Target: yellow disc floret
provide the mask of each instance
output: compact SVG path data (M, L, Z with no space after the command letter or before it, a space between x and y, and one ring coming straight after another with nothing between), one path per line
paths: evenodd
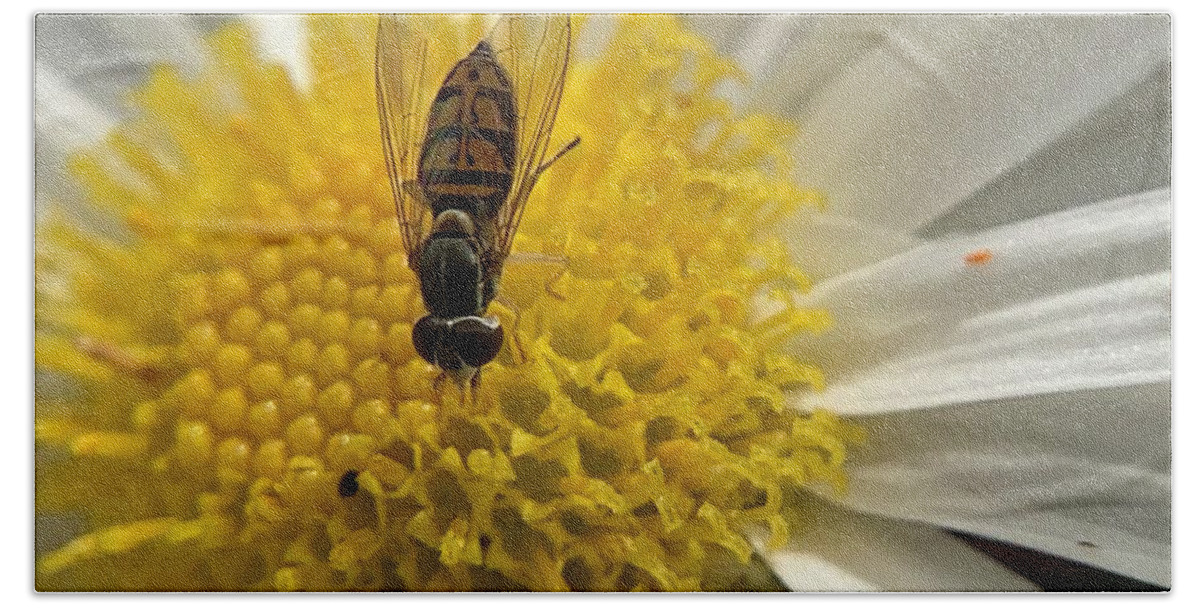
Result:
M786 147L792 127L766 115L737 116L714 88L737 70L671 18L624 17L602 57L572 64L556 131L584 142L544 175L527 208L514 250L567 259L566 267L510 259L492 313L502 318L509 341L495 362L485 367L478 399L461 399L453 384L434 390L436 371L414 353L411 324L424 313L419 289L405 260L380 146L372 74L374 17L310 17L311 88L298 90L281 67L257 60L248 29L230 26L210 39L216 61L195 81L162 66L133 98L143 115L71 163L93 206L121 221L120 233L89 233L57 213L39 227L37 267L37 508L40 526L77 528L79 534L39 557L39 589L375 590L392 589L682 590L755 587L730 573L753 560L747 533L761 528L778 547L789 533L780 509L788 490L819 482L842 487L846 447L860 432L826 412L802 413L788 407L789 393L822 388L821 371L786 354L789 341L829 324L824 312L797 308L792 295L808 285L769 228L819 196L791 185Z

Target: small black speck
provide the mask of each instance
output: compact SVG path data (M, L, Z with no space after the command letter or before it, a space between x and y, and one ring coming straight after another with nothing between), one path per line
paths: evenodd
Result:
M348 470L340 479L338 485L338 492L341 497L352 497L359 491L358 476L359 472L355 470Z
M1096 545L1094 543L1087 541L1078 541L1077 544L1082 547L1089 548L1096 548Z

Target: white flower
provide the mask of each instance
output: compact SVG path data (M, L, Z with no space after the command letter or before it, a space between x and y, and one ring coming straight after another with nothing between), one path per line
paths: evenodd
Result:
M799 260L820 278L810 299L835 315L834 331L798 347L840 356L838 361L823 360L830 389L801 401L801 406L825 405L866 424L871 439L852 465L850 494L839 501L856 511L889 518L845 525L884 529L901 538L846 549L838 538L796 542L796 551L769 557L787 583L800 588L913 589L1002 586L967 573L955 540L926 526L956 529L1033 548L1160 585L1170 587L1170 21L1166 15L824 15L774 16L752 21L710 18L702 22L753 74L751 101L798 118L804 131L796 151L801 179L829 194L829 212L793 227ZM992 253L991 262L973 267L963 257L980 249Z
M800 181L828 194L828 210L786 226L798 261L817 278L809 303L832 311L834 329L796 345L825 368L828 390L799 399L797 408L828 407L868 428L869 441L851 460L849 494L816 499L833 501L818 532L795 535L787 549L764 554L788 587L800 590L966 590L1033 589L1033 585L945 531L951 529L1036 549L1162 586L1170 586L1170 20L1164 15L991 16L921 15L776 15L759 17L695 16L691 21L748 71L751 85L734 93L744 106L766 108L800 121L803 132L795 151ZM61 165L67 151L102 136L121 116L120 96L162 59L193 69L205 60L195 37L218 18L102 17L39 18L35 100L38 202L70 200ZM297 80L306 77L293 20L256 16L255 28L270 35L264 52L289 62Z

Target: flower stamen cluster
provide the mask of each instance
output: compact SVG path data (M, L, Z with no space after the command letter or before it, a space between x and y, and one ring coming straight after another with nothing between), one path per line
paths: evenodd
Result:
M808 285L769 228L818 196L788 182L787 124L763 115L738 117L714 89L737 70L670 18L623 18L603 58L573 64L556 130L581 135L583 144L544 175L528 206L515 249L567 258L566 273L537 264L509 263L501 288L505 303L491 306L515 338L484 372L477 401L432 388L437 372L416 355L410 340L413 321L424 314L419 290L406 264L380 149L371 70L374 20L368 17L311 17L312 89L298 91L281 67L261 64L245 27L221 29L211 40L216 62L196 81L159 67L133 99L144 115L72 163L94 206L121 220L126 235L101 238L58 217L38 230L37 366L69 386L38 393L38 513L83 513L90 530L39 560L39 587L80 589L542 589L697 589L729 584L720 573L752 559L746 531L763 527L776 547L787 539L789 524L780 513L787 489L820 482L842 487L846 447L859 431L826 412L802 413L788 407L789 393L822 388L821 371L786 354L788 341L829 324L825 313L795 307L791 294ZM774 301L774 314L759 316L750 301L757 293ZM358 491L344 491L349 473Z

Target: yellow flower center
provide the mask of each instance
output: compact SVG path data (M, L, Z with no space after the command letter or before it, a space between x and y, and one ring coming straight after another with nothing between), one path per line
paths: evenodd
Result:
M789 534L780 510L786 490L821 481L841 488L846 447L860 432L827 412L801 413L788 407L788 393L822 388L820 371L787 355L787 341L829 323L823 312L796 308L790 295L807 285L770 229L779 219L820 198L788 181L787 124L765 115L736 116L713 88L737 70L673 20L655 17L623 18L603 58L573 64L555 133L581 136L583 144L545 173L527 208L515 249L567 258L567 268L511 260L492 309L512 336L496 361L484 368L478 400L462 399L453 385L434 391L435 371L412 350L411 323L425 313L414 277L407 268L381 153L372 74L374 17L321 17L310 19L312 90L298 92L281 68L260 63L245 28L229 27L213 37L214 64L195 82L160 67L134 99L145 115L72 164L94 205L121 218L128 233L108 240L55 220L39 229L37 362L44 375L68 378L70 386L39 390L37 507L40 515L83 514L89 531L39 559L38 588L105 589L667 589L736 588L728 569L753 557L745 533L762 527L777 547ZM773 300L773 314L759 315L749 301L758 294Z

